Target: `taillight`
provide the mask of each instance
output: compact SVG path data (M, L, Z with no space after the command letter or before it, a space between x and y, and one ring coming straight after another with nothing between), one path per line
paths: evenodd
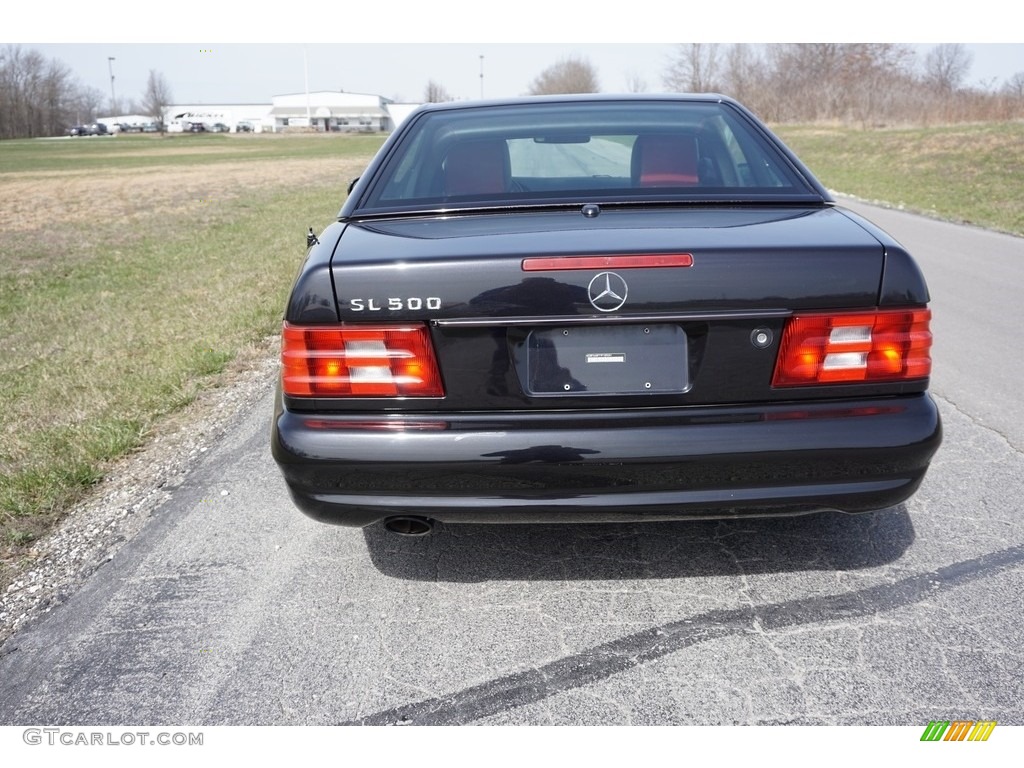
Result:
M777 387L860 382L880 382L927 378L931 370L930 352L932 337L929 328L931 313L928 309L860 312L837 314L797 315L789 319L783 334L772 384Z
M430 337L424 325L415 323L366 326L295 326L285 322L282 336L282 381L284 394L303 397L442 397L444 392Z

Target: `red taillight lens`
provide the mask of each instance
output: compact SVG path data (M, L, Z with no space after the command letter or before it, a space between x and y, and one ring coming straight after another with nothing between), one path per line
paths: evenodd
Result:
M933 339L929 329L931 313L928 309L864 312L836 314L797 315L789 319L783 334L772 384L778 387L860 382L896 381L929 377L931 369L930 350Z
M364 326L295 326L285 322L282 337L282 380L284 394L303 397L442 397L444 392L430 337L426 327L421 324L403 324Z

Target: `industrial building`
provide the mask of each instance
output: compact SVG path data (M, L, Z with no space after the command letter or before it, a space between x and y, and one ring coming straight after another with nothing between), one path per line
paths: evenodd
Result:
M399 104L379 95L351 93L340 91L318 91L273 96L270 104L177 104L166 107L164 111L164 122L169 131L189 131L192 124L210 125L220 123L226 125L233 132L249 127L258 132L277 132L292 129L313 129L318 131L363 132L390 132L403 120L415 105Z

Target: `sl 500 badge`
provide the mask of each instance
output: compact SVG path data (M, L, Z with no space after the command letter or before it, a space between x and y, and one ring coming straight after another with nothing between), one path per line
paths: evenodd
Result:
M368 311L372 312L381 311L405 311L440 310L442 302L440 297L411 297L401 298L393 297L388 299L362 298L354 298L349 300L348 309L354 312Z

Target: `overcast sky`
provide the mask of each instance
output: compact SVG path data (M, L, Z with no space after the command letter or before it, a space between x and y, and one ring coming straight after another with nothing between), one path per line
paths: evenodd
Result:
M177 103L264 103L277 94L300 92L309 89L371 93L406 101L420 101L430 79L459 99L521 95L544 68L570 55L584 58L596 67L603 92L627 91L631 79L645 82L647 91L662 91L662 77L675 44L645 41L661 38L721 42L887 41L913 43L920 58L937 42L965 42L974 57L968 84L1000 84L1016 72L1024 71L1024 31L990 0L973 0L970 20L953 13L949 21L922 21L914 10L894 10L891 0L858 0L836 16L819 1L777 0L769 4L737 0L698 11L689 4L636 0L614 5L560 0L523 0L502 4L456 0L409 3L405 0L276 0L268 12L262 4L188 0L106 0L96 3L44 0L34 8L25 2L5 8L1 43L17 43L68 64L82 84L111 95L111 71L118 99L140 98L151 68L165 75Z

